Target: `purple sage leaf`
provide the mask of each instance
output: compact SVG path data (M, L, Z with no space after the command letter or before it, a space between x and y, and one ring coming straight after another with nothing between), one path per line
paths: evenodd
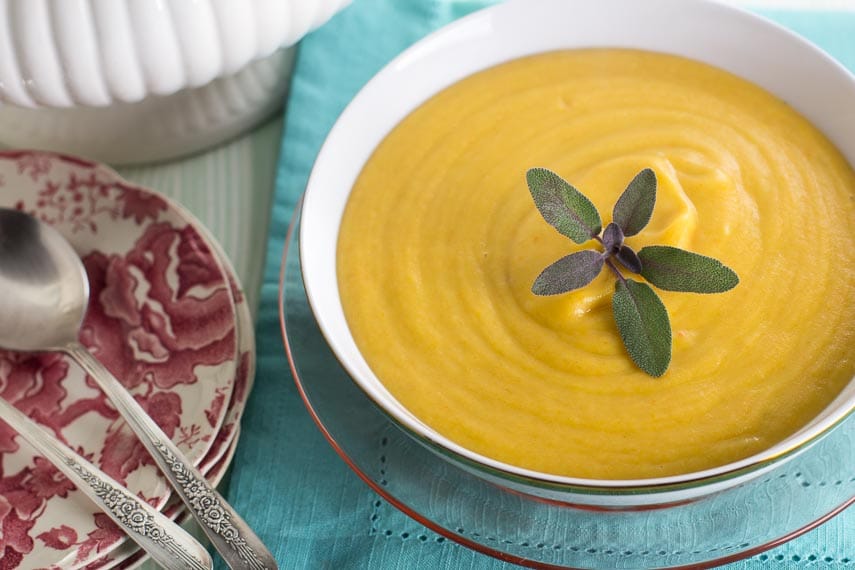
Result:
M625 236L629 237L638 234L648 223L652 215L656 199L657 181L655 172L651 168L646 168L636 175L619 198L613 209L613 219L621 228Z
M637 254L627 245L623 245L615 255L615 258L625 267L631 271L638 274L642 273L642 264Z
M580 245L600 234L602 226L600 215L591 201L557 174L545 168L531 168L526 175L527 183L536 206L545 220L563 235Z
M603 242L603 246L606 252L612 254L616 254L620 249L623 244L624 235L620 227L616 223L612 222L605 227L602 237Z
M545 296L565 293L585 286L595 279L602 270L604 263L604 258L601 253L593 250L583 250L564 257L551 264L537 277L532 286L532 292L537 295Z
M631 358L640 368L651 376L658 377L664 374L670 364L672 339L670 322L666 308L654 290L647 284L628 279L616 281L615 291L612 302L614 317L622 340Z
M718 293L730 290L740 282L736 273L716 259L670 246L647 246L640 250L638 255L642 265L641 275L649 282L662 290L702 293Z

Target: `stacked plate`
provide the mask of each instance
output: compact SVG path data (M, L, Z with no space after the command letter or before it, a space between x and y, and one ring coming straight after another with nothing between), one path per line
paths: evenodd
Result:
M0 151L0 206L25 210L57 228L72 244L84 262L90 281L90 300L79 340L124 384L192 462L215 484L221 481L231 461L240 433L239 423L254 375L255 356L252 320L235 272L211 234L185 209L157 193L129 184L107 167L69 156L31 151ZM93 504L11 430L0 421L0 564L4 568L130 568L143 557L139 549ZM28 354L0 351L0 395L135 493L176 519L185 512L147 453L100 390L69 358L52 353Z

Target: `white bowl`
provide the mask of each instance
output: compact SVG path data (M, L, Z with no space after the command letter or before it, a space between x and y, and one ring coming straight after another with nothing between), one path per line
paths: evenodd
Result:
M463 19L427 37L394 60L367 84L337 121L319 155L309 181L302 212L300 251L305 285L312 310L330 346L360 388L401 427L444 457L487 479L514 490L554 500L609 507L634 507L690 500L743 483L770 470L808 447L855 409L855 381L816 418L797 433L764 452L724 466L685 475L635 480L597 480L554 476L509 465L475 453L452 442L415 417L390 394L368 366L349 330L341 303L336 272L336 246L340 220L352 186L374 148L400 120L436 92L477 71L521 56L558 49L592 47L636 48L677 54L711 64L754 82L789 103L829 137L851 164L855 164L855 77L826 54L803 39L758 16L705 0L600 0L512 0Z
M147 0L62 0L0 0L0 141L7 145L73 152L109 162L143 162L195 151L216 143L257 123L281 105L293 63L293 52L282 52L346 5L351 0L169 0L158 2Z

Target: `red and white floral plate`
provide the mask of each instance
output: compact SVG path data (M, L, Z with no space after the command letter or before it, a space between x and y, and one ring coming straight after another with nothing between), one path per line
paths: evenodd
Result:
M199 467L202 472L213 485L219 484L225 475L235 453L240 432L240 420L253 384L255 373L255 348L254 325L250 311L232 264L215 239L205 227L199 224L198 230L209 239L209 244L220 258L231 280L232 292L236 303L237 325L240 358L233 392L222 428L216 436L214 445ZM88 565L87 568L133 570L150 558L130 540L125 539L123 544L102 558ZM162 511L178 522L185 522L190 517L185 509L174 496Z
M233 295L236 301L237 323L240 359L236 376L234 388L223 425L216 437L214 445L198 467L213 486L219 485L225 475L235 453L240 432L240 420L253 384L255 372L255 350L254 325L248 305L236 277L231 280ZM131 570L140 566L150 558L137 545L125 537L106 517L102 517L102 523L115 529L112 535L114 540L121 539L122 543L103 557L87 565L86 568L103 570L114 569ZM189 515L178 499L173 496L163 510L170 518L182 523L188 519ZM235 277L234 268L216 241L203 226L198 225L200 232L207 236L212 247L219 255L228 274Z
M128 388L192 462L213 476L227 467L228 451L236 441L237 427L254 372L254 344L250 317L234 273L208 232L185 210L158 194L127 183L109 168L68 156L30 151L0 151L0 206L22 208L54 226L69 239L83 260L90 278L90 302L80 339ZM104 558L126 541L123 536L97 508L5 425L0 423L0 565L4 568L53 568L108 567L117 563ZM68 359L56 354L19 354L0 351L0 394L153 505L162 508L169 500L169 488L140 444L96 386Z

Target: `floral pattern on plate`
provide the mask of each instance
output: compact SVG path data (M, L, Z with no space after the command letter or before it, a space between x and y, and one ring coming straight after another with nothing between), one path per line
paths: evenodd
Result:
M129 390L195 465L203 461L214 444L231 401L238 366L236 313L227 273L204 237L184 212L157 194L128 184L111 170L83 160L51 153L0 151L0 206L13 207L32 213L57 228L70 241L83 260L90 280L90 303L79 338ZM149 456L94 383L63 355L0 352L0 394L131 490L159 508L169 499L169 489ZM123 542L93 505L5 425L0 425L0 565L4 568L72 568L84 566L108 553Z
M230 279L230 284L236 305L238 341L240 358L236 374L234 387L223 424L206 456L199 465L200 471L215 485L221 481L233 459L240 432L240 420L255 378L255 348L254 323L249 308L233 267L216 240L205 227L197 222L197 227L220 258ZM129 569L139 567L150 558L134 544L128 540L124 540L123 544L108 555L87 565L87 568L97 568L103 570L114 568ZM164 513L181 523L190 517L174 496L163 509Z
M197 226L221 261L228 277L236 309L238 333L239 359L231 399L228 404L228 412L210 450L200 466L203 470L221 461L224 454L234 452L232 442L237 436L240 426L240 421L255 378L256 355L255 346L254 321L235 270L228 257L212 234L199 222Z

